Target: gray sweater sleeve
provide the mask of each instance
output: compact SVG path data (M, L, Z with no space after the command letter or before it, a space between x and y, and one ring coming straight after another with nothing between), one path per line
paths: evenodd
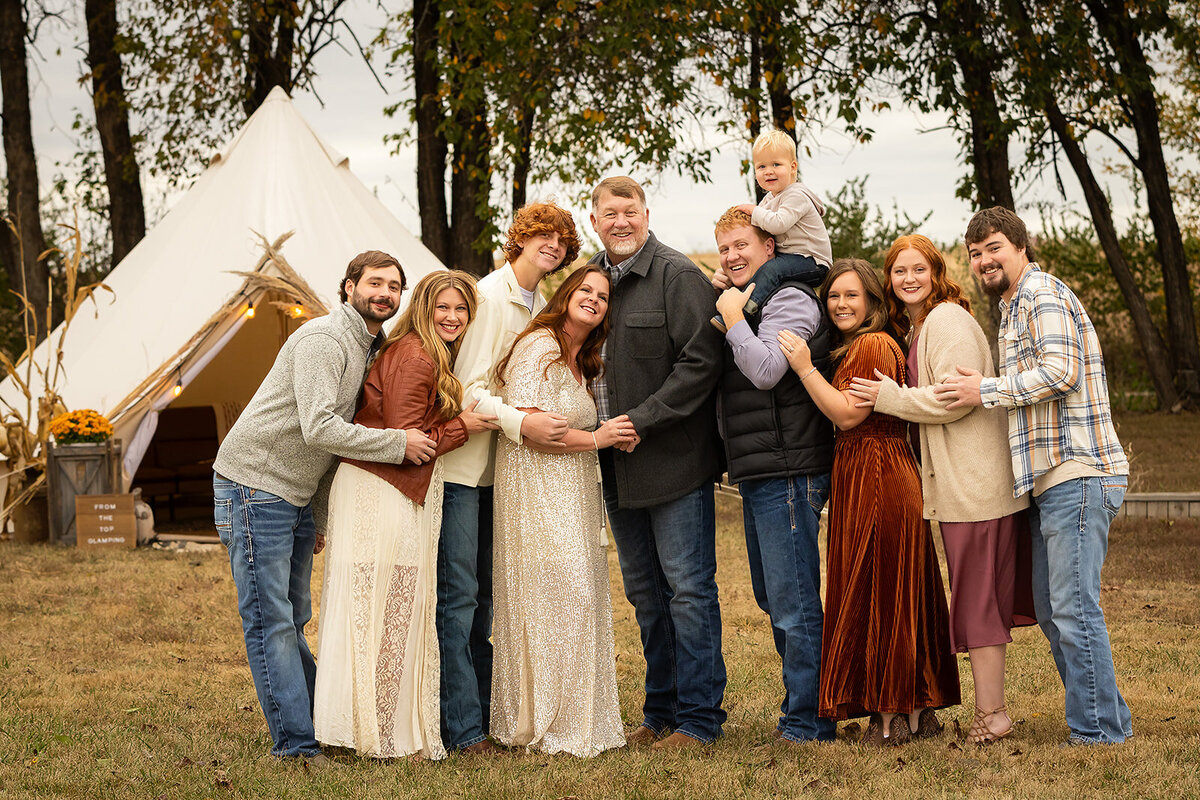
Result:
M305 337L297 343L293 362L298 367L293 384L301 434L307 446L345 458L388 463L401 463L404 458L407 436L403 430L369 428L345 421L336 411L335 405L342 377L347 365L344 350L333 336L320 333Z

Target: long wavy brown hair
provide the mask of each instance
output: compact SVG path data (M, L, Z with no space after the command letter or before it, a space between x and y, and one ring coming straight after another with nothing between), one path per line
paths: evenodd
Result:
M867 312L863 323L859 329L848 334L841 334L842 338L838 346L831 351L830 358L835 363L841 360L849 350L855 339L864 334L876 332L885 332L899 343L903 341L902 336L890 320L887 309L884 289L875 267L867 260L855 258L837 259L818 291L824 313L828 314L828 301L831 284L842 275L852 272L858 275L864 289L867 302Z
M548 363L543 374L548 377L549 366L557 362L569 367L565 358L569 347L564 328L570 299L590 273L602 276L607 286L611 284L607 271L597 265L586 265L577 269L566 278L544 308L516 338L495 369L496 382L499 387L504 385L504 374L517 344L526 337L540 330L548 331L554 338L559 347L559 356ZM590 391L592 383L603 371L601 348L610 330L609 314L606 312L599 325L592 329L582 344L577 359L577 364Z
M930 266L931 293L922 306L917 322L923 321L933 308L943 302L954 302L970 312L970 301L963 293L962 287L949 277L943 254L930 239L920 234L911 234L898 237L890 247L885 257L885 278L889 289L885 294L888 315L896 329L906 336L915 322L909 318L905 305L890 289L891 280L890 273L899 255L906 249L914 249L922 255Z
M451 370L467 327L475 318L478 302L475 278L468 273L458 270L438 270L427 275L415 285L408 307L381 348L381 352L409 333L415 331L423 348L435 363L438 406L442 419L449 419L459 414L462 408L463 385ZM457 289L467 302L468 319L462 333L451 343L444 342L435 331L433 320L438 294L447 289Z

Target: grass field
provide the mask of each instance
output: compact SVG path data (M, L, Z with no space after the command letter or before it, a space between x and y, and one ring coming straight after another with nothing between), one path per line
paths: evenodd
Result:
M1121 689L1132 708L1137 736L1124 746L1064 750L1063 693L1043 638L1036 628L1018 629L1010 653L1008 705L1019 723L1016 734L994 747L979 750L954 735L970 721L969 662L959 659L966 705L942 714L948 729L941 739L884 752L869 752L847 742L791 748L769 742L780 698L779 667L766 620L752 600L737 501L722 497L718 502L718 570L728 674L726 736L702 753L664 756L643 751L617 751L592 760L519 754L490 759L454 757L438 763L375 762L340 753L336 770L311 774L268 757L269 740L248 673L227 559L221 552L122 551L97 553L0 542L0 798L50 797L125 798L357 797L368 798L649 798L936 797L1200 797L1200 521L1118 521L1112 533L1103 594ZM1131 445L1134 491L1200 491L1195 444L1200 438L1200 416L1125 414L1118 417L1122 441ZM614 553L610 553L622 713L627 725L639 722L643 663L632 611L623 598Z
M1131 466L1130 492L1200 492L1200 413L1179 414L1123 412L1114 415L1119 437L1128 452Z
M462 798L606 798L943 797L1200 797L1200 636L1200 522L1119 522L1113 531L1103 594L1122 689L1132 708L1137 736L1124 746L1064 750L1063 693L1040 631L1019 629L1010 656L1009 706L1020 723L1014 736L986 750L958 740L952 730L970 722L967 705L943 714L949 729L939 740L873 753L847 742L791 748L769 743L780 698L779 667L765 619L752 600L736 500L719 501L719 573L728 677L726 737L700 753L666 756L640 751L616 751L591 760L518 754L489 759L456 756L439 763L376 762L341 753L337 769L312 774L267 757L269 741L248 673L225 552L194 553L141 550L97 553L4 543L0 548L0 797L183 798L263 797ZM635 622L621 594L615 555L611 554L621 710L627 724L640 722L642 664ZM971 698L968 662L960 660L965 698Z

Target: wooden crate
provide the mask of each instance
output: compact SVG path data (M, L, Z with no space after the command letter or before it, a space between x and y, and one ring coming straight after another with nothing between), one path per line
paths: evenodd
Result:
M121 441L110 440L104 443L90 444L48 445L47 458L47 470L49 525L49 542L75 545L75 498L79 495L100 495L118 493L121 488Z

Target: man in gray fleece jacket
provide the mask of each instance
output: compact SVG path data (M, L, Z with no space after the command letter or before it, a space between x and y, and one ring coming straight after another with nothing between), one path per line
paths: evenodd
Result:
M326 496L338 456L389 463L424 463L434 455L434 443L419 430L371 429L351 423L368 362L383 340L381 325L396 313L406 279L396 258L378 251L367 251L352 259L340 288L341 304L326 316L309 321L286 340L266 378L223 441L214 464L214 517L219 536L229 551L251 674L273 740L272 755L324 761L314 735L312 708L316 666L303 634L311 616L310 584L313 558L324 546Z

